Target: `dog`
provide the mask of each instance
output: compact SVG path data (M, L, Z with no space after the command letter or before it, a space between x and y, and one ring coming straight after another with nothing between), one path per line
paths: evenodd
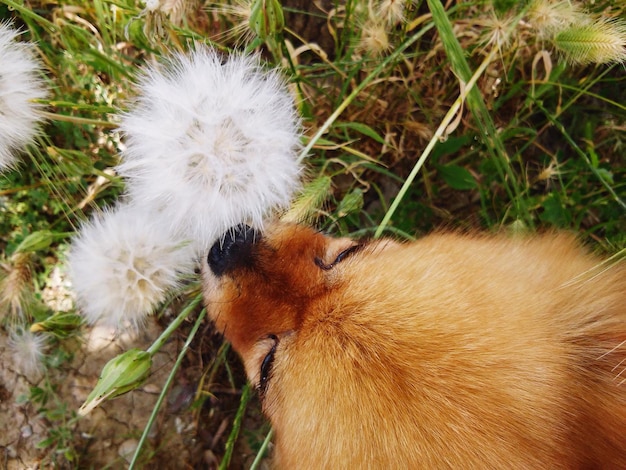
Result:
M362 243L346 238L331 238L308 227L278 222L262 233L244 225L231 229L211 248L203 272L203 291L210 318L242 358L249 380L256 388L275 433L274 465L284 469L355 468L626 469L626 270L623 263L605 263L582 248L570 234L556 233L528 236L436 233L407 244L384 238Z

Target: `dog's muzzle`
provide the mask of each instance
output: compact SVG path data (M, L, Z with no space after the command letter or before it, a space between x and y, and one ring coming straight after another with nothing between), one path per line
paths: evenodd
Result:
M246 225L242 224L231 228L213 245L209 252L207 259L208 265L215 276L221 276L237 268L249 266L252 262L252 246L257 242L260 237L259 232Z

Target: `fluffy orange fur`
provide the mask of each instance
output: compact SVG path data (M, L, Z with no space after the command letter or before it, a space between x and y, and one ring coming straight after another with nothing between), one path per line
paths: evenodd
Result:
M528 237L434 234L407 245L388 240L373 241L338 255L356 244L353 240L329 238L307 227L278 223L259 236L250 238L236 260L220 259L228 268L216 274L206 266L204 285L206 303L213 321L242 357L250 381L260 388L263 407L275 430L275 461L277 468L524 468L626 468L626 384L626 271L622 262L608 268L564 233ZM218 251L221 258L230 256L228 250Z

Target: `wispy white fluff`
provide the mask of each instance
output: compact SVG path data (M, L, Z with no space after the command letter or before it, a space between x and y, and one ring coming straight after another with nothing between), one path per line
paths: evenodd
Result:
M121 128L126 137L127 148L122 154L122 163L117 170L126 178L130 197L140 205L159 211L165 219L185 237L193 241L199 250L205 250L229 227L244 222L259 226L268 213L277 208L286 207L299 183L300 168L296 158L300 134L299 120L284 81L276 71L268 71L261 67L258 57L231 55L224 60L211 49L202 47L188 55L176 54L167 66L149 68L139 83L139 97L122 119Z
M44 365L43 361L47 346L47 337L43 334L38 334L21 328L11 332L9 339L9 346L13 354L13 363L17 371L23 374L30 379L37 379L44 370Z
M166 297L168 293L178 285L181 276L191 274L194 266L193 253L189 246L175 240L159 218L142 208L130 205L122 205L115 210L106 212L85 225L72 243L68 259L70 275L80 310L90 324L98 322L121 329L129 325L136 328L141 326L147 317Z
M39 106L34 100L46 98L46 89L40 74L41 70L40 63L36 58L33 44L18 41L19 32L6 23L0 23L0 172L14 166L17 160L17 155L34 137L37 131L37 124L42 119L38 110Z

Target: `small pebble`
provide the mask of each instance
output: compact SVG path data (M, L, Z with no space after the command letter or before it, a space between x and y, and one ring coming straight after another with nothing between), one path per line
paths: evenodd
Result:
M29 425L25 425L20 428L22 438L29 438L33 433L32 427Z
M135 439L128 439L121 443L118 449L118 455L129 463L131 462L138 445L138 441Z

